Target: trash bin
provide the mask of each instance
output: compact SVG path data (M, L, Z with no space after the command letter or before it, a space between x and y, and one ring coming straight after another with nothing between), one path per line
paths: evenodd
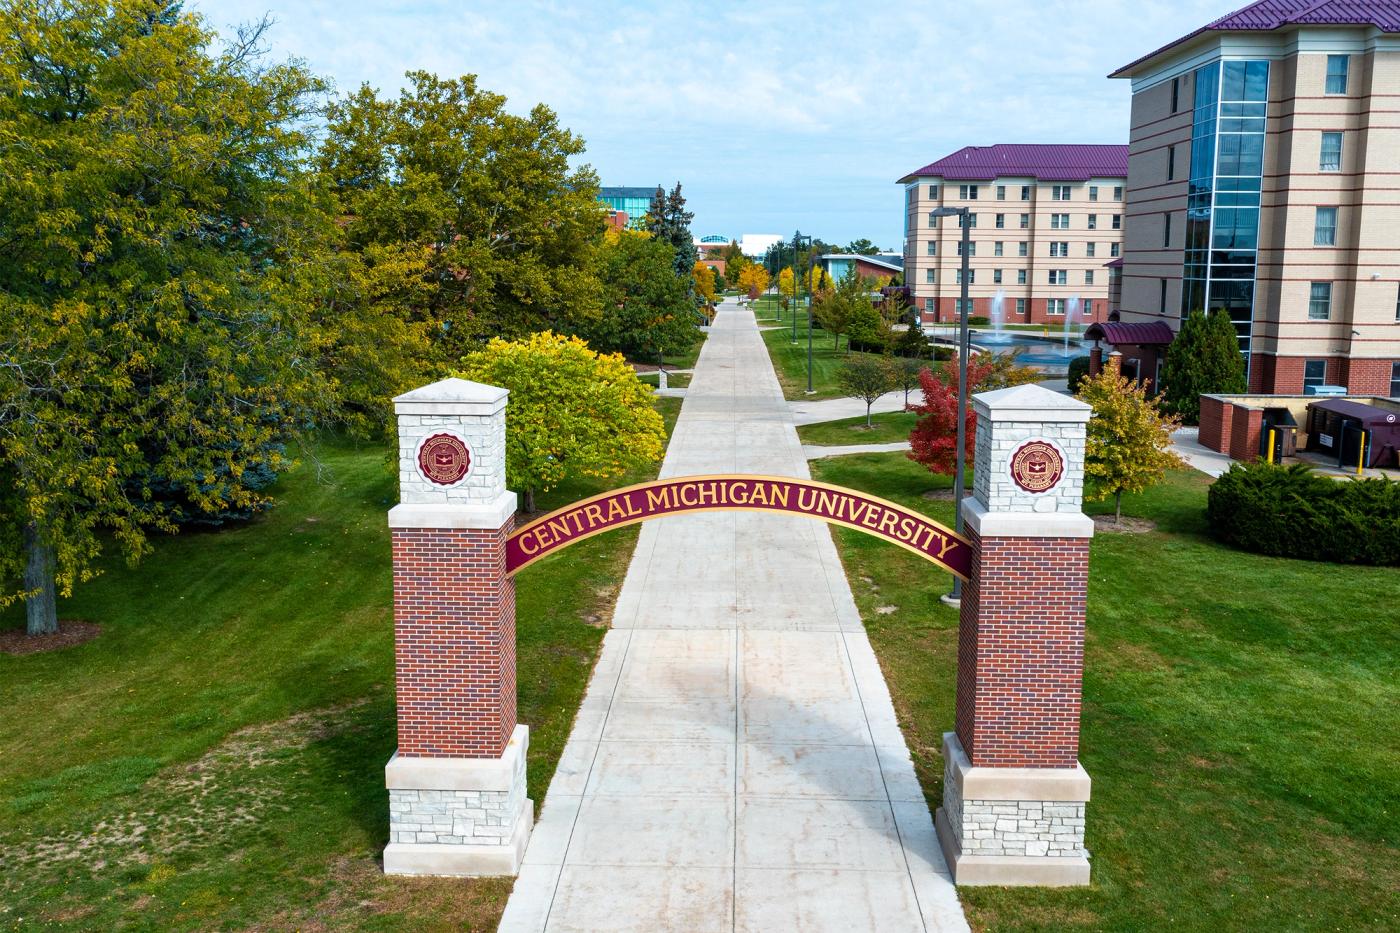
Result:
M1259 456L1266 460L1270 460L1270 436L1273 436L1271 463L1281 463L1283 458L1296 456L1298 426L1290 411L1285 408L1271 408L1265 409L1261 422Z

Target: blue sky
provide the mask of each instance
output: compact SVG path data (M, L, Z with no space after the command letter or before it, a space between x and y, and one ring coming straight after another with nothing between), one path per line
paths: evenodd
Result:
M1106 80L1108 72L1228 12L1241 0L1138 0L1134 3L1021 0L863 4L847 2L574 2L439 0L189 0L221 31L268 13L276 20L271 49L279 56L297 55L345 91L367 82L386 92L398 90L404 71L421 68L445 75L478 74L483 87L506 95L519 112L543 101L589 144L586 156L606 185L684 184L699 234L810 233L839 244L864 235L886 249L901 245L899 176L965 145L1001 142L1126 142L1129 102L1128 82Z

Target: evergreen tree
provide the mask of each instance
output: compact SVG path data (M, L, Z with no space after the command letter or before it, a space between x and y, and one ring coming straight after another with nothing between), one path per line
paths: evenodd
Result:
M1173 342L1168 346L1162 370L1162 380L1167 410L1181 417L1185 424L1197 424L1199 419L1199 397L1203 394L1237 393L1246 391L1245 365L1234 326L1225 311L1215 311L1209 315L1195 310L1187 317Z
M685 210L686 200L682 193L681 185L678 181L669 194L659 185L652 199L646 221L648 231L654 236L670 244L675 251L674 270L678 277L690 277L698 256L690 226L694 213Z

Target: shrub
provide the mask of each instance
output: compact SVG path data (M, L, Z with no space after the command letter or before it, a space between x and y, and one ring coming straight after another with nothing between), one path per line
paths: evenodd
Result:
M1068 365L1068 390L1070 394L1077 395L1083 380L1088 376L1090 360L1089 356L1079 356L1071 359Z
M1245 365L1234 326L1225 312L1216 310L1209 315L1194 310L1183 323L1175 339L1168 345L1162 368L1161 377L1167 410L1181 416L1186 424L1197 424L1199 419L1199 397L1203 394L1224 394L1244 392L1246 388Z
M969 315L969 326L988 326L990 323L990 318L982 315Z
M1258 462L1250 464L1236 464L1216 481L1208 492L1208 517L1214 534L1222 541L1261 554L1331 562L1400 566L1400 484L1379 478L1340 482L1314 473L1304 464L1284 466Z

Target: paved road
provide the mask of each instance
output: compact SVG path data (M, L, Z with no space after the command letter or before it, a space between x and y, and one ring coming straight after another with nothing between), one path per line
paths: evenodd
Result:
M798 517L732 512L673 517L644 524L597 667L543 808L501 927L501 931L841 931L967 930L876 658L867 639L826 525ZM662 476L733 472L809 477L801 444L750 312L725 303L699 361L662 469Z

